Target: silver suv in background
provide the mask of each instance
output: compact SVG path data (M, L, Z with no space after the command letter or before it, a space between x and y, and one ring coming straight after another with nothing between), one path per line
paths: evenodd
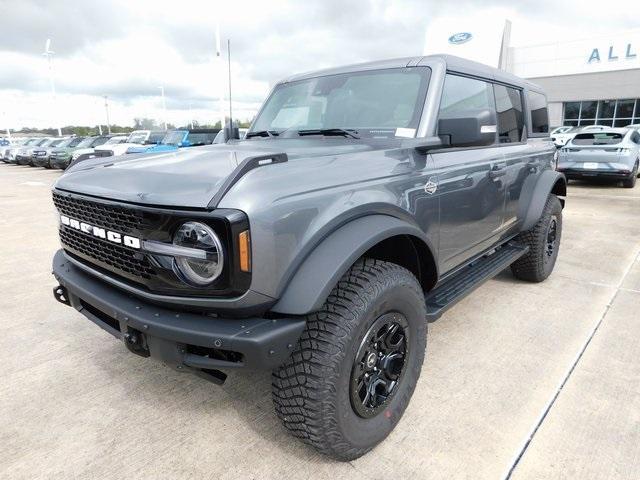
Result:
M640 133L635 129L621 128L623 129L605 128L601 130L585 129L573 137L559 152L558 165L557 169L565 174L567 179L605 179L618 181L622 180L624 187L633 188L637 179L640 160Z

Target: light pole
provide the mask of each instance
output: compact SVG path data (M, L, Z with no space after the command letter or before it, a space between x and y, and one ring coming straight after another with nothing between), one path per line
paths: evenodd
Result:
M216 22L216 62L219 68L219 73L218 77L220 82L219 89L219 105L220 117L221 129L225 129L225 117L224 94L224 84L222 80L224 78L223 74L223 70L224 66L221 55L221 46L220 29L219 22Z
M105 102L105 106L106 118L108 134L111 134L110 124L109 111L108 100L108 96L106 95L103 96Z
M167 130L166 111L165 94L163 85L158 87L161 91L162 104L163 112L163 118L164 130Z
M56 53L50 50L51 43L51 39L47 39L45 45L45 51L43 52L43 56L47 57L50 84L52 99L53 109L55 110L56 103L56 99L55 84L52 65L52 56ZM61 136L61 129L58 123L57 129L58 131L58 136Z

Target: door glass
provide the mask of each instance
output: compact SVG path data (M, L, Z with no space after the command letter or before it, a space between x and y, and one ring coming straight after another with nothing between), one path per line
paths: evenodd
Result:
M524 127L524 118L521 94L520 90L500 85L494 85L498 123L498 135L500 143L517 143L522 141L522 135Z
M479 80L448 74L446 77L440 107L440 116L446 115L446 118L465 117L469 110L486 109L494 110L494 99L492 89L488 83Z
M532 125L531 125L533 133L545 133L549 132L549 124L547 102L545 95L533 91L529 91L528 94L529 107L531 111Z

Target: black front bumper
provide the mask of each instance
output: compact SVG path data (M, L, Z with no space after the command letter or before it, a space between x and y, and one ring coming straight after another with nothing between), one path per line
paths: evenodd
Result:
M63 250L59 250L53 258L53 274L61 286L53 290L57 300L70 305L96 324L117 338L123 340L128 349L137 354L158 359L175 369L185 371L206 372L219 369L245 367L260 369L272 369L284 363L291 353L305 326L305 320L298 318L267 319L263 318L223 318L209 314L181 312L161 307L141 300L99 280L72 264L66 257Z

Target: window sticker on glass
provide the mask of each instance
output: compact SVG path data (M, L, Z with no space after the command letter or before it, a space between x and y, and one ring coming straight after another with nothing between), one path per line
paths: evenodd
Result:
M300 107L290 107L282 108L274 119L271 124L272 128L289 128L298 125L307 125L309 114L309 106L302 106Z
M416 130L412 128L397 128L395 134L396 137L413 138L415 137L415 134Z

